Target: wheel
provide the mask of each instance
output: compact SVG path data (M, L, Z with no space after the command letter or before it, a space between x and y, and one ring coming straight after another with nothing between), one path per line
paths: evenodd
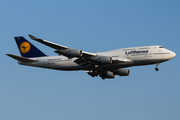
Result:
M91 76L94 77L93 73Z
M100 77L104 80L105 80L105 77L104 76Z
M159 68L155 68L156 71L159 71Z

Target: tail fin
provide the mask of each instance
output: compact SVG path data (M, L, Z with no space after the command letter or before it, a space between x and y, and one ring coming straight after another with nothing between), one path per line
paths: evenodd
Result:
M33 57L39 57L46 56L46 55L32 44L23 37L14 37L20 52L22 57L32 58Z

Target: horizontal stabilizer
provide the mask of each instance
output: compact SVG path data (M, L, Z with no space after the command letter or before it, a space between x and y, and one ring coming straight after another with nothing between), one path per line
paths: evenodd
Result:
M10 54L5 54L8 56L16 60L23 62L37 62L37 60L30 59L25 57L21 57L16 55Z

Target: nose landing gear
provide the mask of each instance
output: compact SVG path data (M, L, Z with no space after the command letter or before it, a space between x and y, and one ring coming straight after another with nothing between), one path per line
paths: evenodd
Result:
M158 71L159 71L158 65L161 63L157 63L156 66L155 70Z

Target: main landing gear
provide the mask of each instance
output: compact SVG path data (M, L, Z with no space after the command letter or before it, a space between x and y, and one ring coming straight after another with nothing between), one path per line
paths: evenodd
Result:
M99 75L104 81L107 75L107 73L105 72Z
M158 65L161 63L157 63L156 66L155 70L158 71L159 71Z
M98 65L95 65L93 69L88 72L89 75L93 77L97 76L96 77L99 75L98 74Z

